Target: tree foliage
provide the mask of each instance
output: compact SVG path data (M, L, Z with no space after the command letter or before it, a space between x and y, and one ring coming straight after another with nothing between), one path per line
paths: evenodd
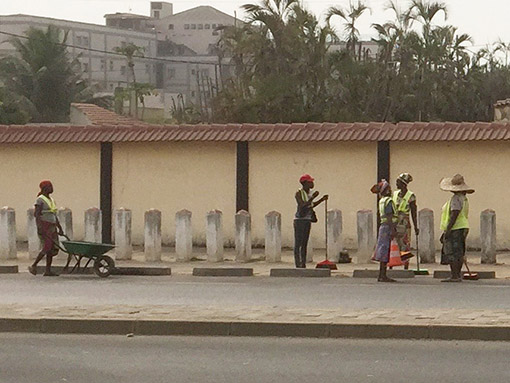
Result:
M26 33L27 39L15 38L10 41L16 49L17 54L3 58L0 62L0 74L2 82L8 91L31 102L33 106L33 122L68 122L70 106L77 91L77 85L80 80L79 63L75 60L71 60L64 45L68 35L52 25L45 30L30 28Z
M508 65L509 44L501 42L494 47L474 52L471 36L446 23L448 14L446 3L439 1L413 0L404 8L395 0L390 1L387 6L394 16L384 24L372 24L373 41L378 45L377 58L371 58L362 54L359 41L358 19L369 10L364 2L350 0L348 7L331 7L326 11L324 24L294 0L263 0L257 4L248 4L243 7L247 14L247 22L237 27L225 27L218 48L222 57L231 57L235 75L226 83L214 101L214 120L234 122L368 121L443 120L457 121L492 120L494 101L510 96L510 69ZM336 33L329 24L334 17L343 21L343 31ZM345 49L335 52L330 49L331 42L344 41Z

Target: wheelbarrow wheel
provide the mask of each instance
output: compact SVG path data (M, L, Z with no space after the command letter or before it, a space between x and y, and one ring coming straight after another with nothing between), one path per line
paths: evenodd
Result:
M94 262L94 270L96 274L100 277L105 278L111 275L115 266L114 260L110 257L105 255L97 258Z

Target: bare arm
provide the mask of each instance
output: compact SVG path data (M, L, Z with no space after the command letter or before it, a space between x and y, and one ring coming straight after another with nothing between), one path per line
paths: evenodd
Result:
M324 195L322 198L315 202L314 202L312 206L315 207L319 205L323 202L327 200L328 200L329 196L328 195Z
M445 234L449 234L457 219L460 213L460 210L452 210L450 216L450 220L446 229Z
M34 214L35 217L38 234L40 235L42 234L41 229L41 223L42 209L42 205L35 205L35 209Z

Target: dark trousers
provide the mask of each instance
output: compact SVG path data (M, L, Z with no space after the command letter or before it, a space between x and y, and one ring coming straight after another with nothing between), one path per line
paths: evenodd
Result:
M306 263L307 253L307 247L310 234L311 226L311 221L307 220L294 220L294 226L295 242L294 251L295 263L296 267L305 267Z

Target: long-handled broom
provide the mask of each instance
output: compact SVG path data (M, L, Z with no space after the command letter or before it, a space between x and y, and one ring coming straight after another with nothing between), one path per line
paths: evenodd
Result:
M328 210L327 205L327 199L325 202L325 232L326 252L326 258L324 261L320 262L316 265L316 268L327 268L331 270L337 270L337 265L333 262L328 260L328 229L327 214Z

